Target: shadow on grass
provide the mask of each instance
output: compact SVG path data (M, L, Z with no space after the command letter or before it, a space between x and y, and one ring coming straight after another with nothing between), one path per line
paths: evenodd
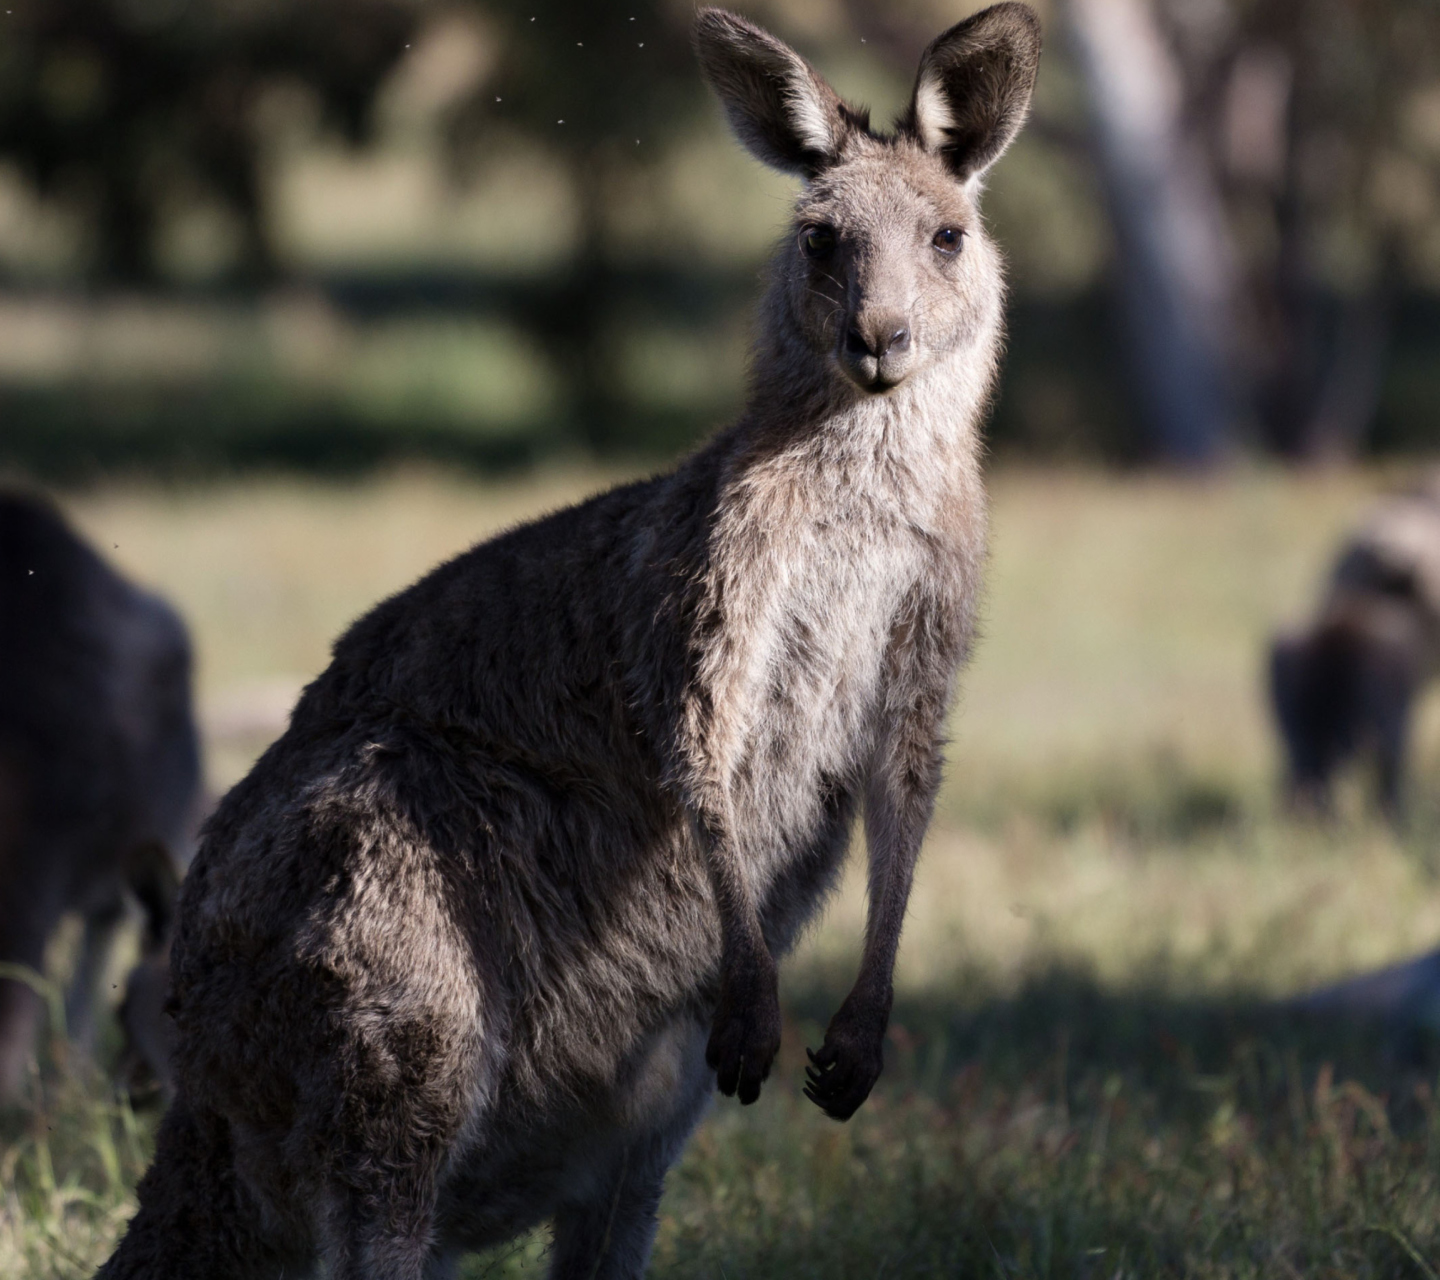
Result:
M1087 1096L1102 1087L1144 1090L1154 1104L1176 1119L1209 1114L1209 1105L1199 1102L1222 1086L1259 1113L1284 1105L1297 1088L1310 1093L1321 1073L1357 1083L1388 1102L1390 1123L1399 1128L1424 1119L1426 1108L1420 1101L1440 1068L1440 1041L1425 1027L1405 1022L1312 1013L1291 1002L1278 1002L1243 993L1175 994L1164 959L1155 961L1153 985L1113 990L1079 968L1057 965L1034 972L1011 994L974 997L981 985L961 974L947 990L897 996L887 1046L886 1079L895 1087L943 1096L959 1076L977 1071L999 1080L1049 1089L1058 1100ZM786 993L793 1018L814 1045L846 990L842 983L820 974L800 978Z
M1430 1085L1436 1060L1433 1046L1351 1022L1322 1021L1249 997L1176 996L1157 978L1151 990L1108 991L1083 973L1059 966L1033 975L1014 994L974 999L971 983L897 1001L882 1083L851 1123L829 1122L800 1095L805 1045L816 1046L844 988L821 975L789 984L783 1054L756 1107L721 1099L668 1180L651 1277L742 1277L1060 1277L1099 1280L1144 1276L1436 1277L1440 1214L1440 1122ZM467 1261L466 1279L545 1273L544 1233L513 1249Z
M1162 989L1108 992L1082 973L1058 968L1036 974L1012 995L966 1002L963 988L897 1001L882 1086L848 1127L828 1123L796 1095L801 1043L816 1044L840 993L819 981L790 990L795 1032L767 1099L747 1113L723 1103L671 1180L655 1274L667 1276L1028 1276L1225 1275L1434 1276L1440 1196L1433 1173L1440 1135L1430 1083L1437 1060L1433 1045L1353 1022L1320 1021L1255 999L1171 996Z

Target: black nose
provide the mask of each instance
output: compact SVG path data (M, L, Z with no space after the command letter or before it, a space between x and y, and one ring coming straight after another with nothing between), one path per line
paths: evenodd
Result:
M892 352L899 353L908 350L912 336L907 326L888 321L877 325L866 325L852 324L846 334L846 349L849 354L859 357L867 354L879 359Z

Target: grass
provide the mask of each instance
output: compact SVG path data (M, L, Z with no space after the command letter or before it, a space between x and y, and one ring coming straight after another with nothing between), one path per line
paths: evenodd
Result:
M1354 779L1331 829L1293 823L1274 805L1275 751L1259 685L1264 641L1275 626L1303 618L1337 539L1386 481L1376 473L1242 473L1217 481L1012 470L994 477L994 547L984 631L953 728L948 779L906 929L885 1079L850 1126L829 1123L799 1095L804 1045L815 1045L853 970L864 908L859 867L786 970L782 1060L757 1107L720 1102L669 1180L652 1274L659 1276L1355 1276L1434 1277L1440 1269L1440 1117L1433 1046L1386 1030L1308 1022L1282 1002L1311 985L1426 950L1439 939L1440 706L1421 709L1410 831L1399 837L1373 821ZM323 664L327 641L367 604L483 534L587 491L605 478L579 468L484 484L416 472L342 486L259 479L201 491L118 486L72 495L67 506L112 557L180 603L195 630L213 786L229 785L263 742L265 715L245 729L244 708L278 702ZM85 1276L125 1219L154 1126L56 1049L36 1072L33 1108L0 1118L0 1276ZM544 1233L467 1266L468 1277L543 1274Z

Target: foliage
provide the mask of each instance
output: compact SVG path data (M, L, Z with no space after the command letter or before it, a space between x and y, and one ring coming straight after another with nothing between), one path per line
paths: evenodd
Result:
M1351 453L1373 428L1400 298L1417 287L1432 293L1440 279L1440 78L1440 34L1430 0L1394 0L1382 5L1355 5L1342 0L1237 1L1210 12L1173 0L1158 0L1179 60L1185 113L1225 199L1241 294L1234 321L1243 338L1234 354L1235 375L1248 392L1266 444L1284 454Z
M133 1189L153 1153L152 1117L138 1115L92 1064L76 1061L55 1029L63 1026L63 997L56 986L31 975L48 998L51 1019L46 1043L29 1084L28 1109L0 1115L0 1274L19 1280L68 1280L89 1277L106 1256L135 1208Z
M12 157L39 187L83 211L93 228L98 273L133 282L153 277L156 232L178 203L210 204L238 223L240 263L253 273L272 266L265 226L255 117L261 88L296 81L313 90L327 119L357 141L366 135L377 84L398 58L415 24L415 9L394 0L318 0L229 4L214 0L14 0L5 13L0 53L0 152Z

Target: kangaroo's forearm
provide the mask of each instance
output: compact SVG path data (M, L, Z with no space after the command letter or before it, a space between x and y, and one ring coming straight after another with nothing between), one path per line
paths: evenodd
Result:
M869 865L869 897L865 943L852 998L889 1009L894 968L920 848L931 818L939 777L938 751L934 747L915 754L921 758L904 762L910 767L883 769L872 784L866 803L866 830Z
M901 724L880 752L867 789L865 823L870 869L866 939L855 984L832 1019L820 1050L812 1052L806 1094L834 1119L847 1120L868 1095L883 1070L883 1042L893 1002L894 967L918 853L930 816L939 778L939 738L937 733L923 734L918 726ZM904 750L907 731L914 747Z
M881 900L871 899L864 946L860 964L852 991L852 998L888 1011L892 995L894 970L913 875L901 873L901 868L892 866ZM914 854L909 857L910 867L904 871L913 871Z
M720 923L722 975L773 968L774 962L765 940L757 902L745 872L739 852L720 824L700 814L695 823L701 845Z
M938 601L918 595L909 599L893 625L887 661L887 712L865 787L865 827L869 868L867 928L860 969L849 1003L888 1014L892 995L893 972L919 851L933 814L934 802L942 778L944 727L951 696L953 673L965 649L964 633L949 623L954 611Z
M707 1064L716 1071L716 1087L726 1095L737 1095L742 1103L755 1102L780 1046L780 1022L777 968L763 934L758 909L737 848L715 824L702 821L698 824L720 919L722 952L718 1001L706 1051Z

